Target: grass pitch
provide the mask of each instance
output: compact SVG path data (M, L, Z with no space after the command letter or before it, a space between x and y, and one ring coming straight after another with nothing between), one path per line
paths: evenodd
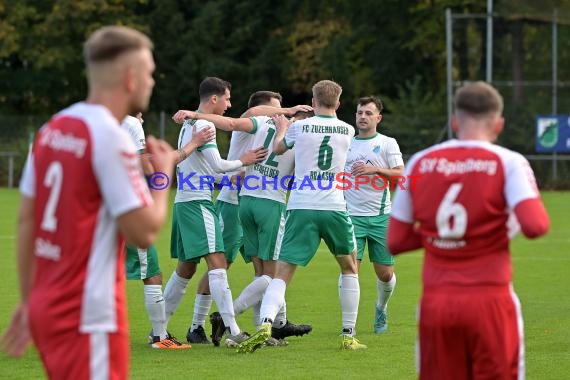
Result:
M289 319L297 323L311 323L315 329L308 336L288 338L289 347L263 348L252 354L242 355L224 347L195 345L189 350L170 352L152 350L145 342L150 326L145 309L141 281L129 281L127 286L131 337L131 379L177 378L288 379L348 379L357 378L416 379L414 352L416 335L415 313L420 291L420 275L422 259L420 252L400 256L396 261L397 287L389 305L389 331L379 336L373 333L374 307L376 297L375 278L371 265L367 260L363 262L361 274L361 300L357 326L358 338L369 346L367 350L352 352L339 351L341 319L337 285L339 271L336 263L323 244L307 268L299 268L287 292L287 310ZM519 236L513 243L514 287L522 302L525 332L527 379L566 379L570 370L570 221L570 192L544 192L543 196L551 218L551 232L544 238L531 242ZM18 296L15 253L17 209L19 196L16 190L0 189L0 267L4 276L0 286L0 332L5 329ZM37 353L32 348L21 360L11 359L0 352L0 373L11 379L36 379L45 377ZM197 282L206 269L202 263L191 281L184 299L169 325L169 330L183 342L192 317L193 305ZM234 299L252 278L253 269L238 259L228 273ZM157 243L165 284L176 264L169 256L170 223L166 225ZM243 330L253 332L251 311L237 318ZM207 323L206 330L209 336L210 327Z

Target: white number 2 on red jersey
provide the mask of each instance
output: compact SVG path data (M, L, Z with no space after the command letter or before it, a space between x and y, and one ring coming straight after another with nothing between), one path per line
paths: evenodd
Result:
M454 183L449 187L438 208L436 216L436 223L439 237L446 239L459 239L464 236L467 226L467 211L464 206L456 202L456 200L463 186L461 183Z
M56 209L60 195L63 177L63 169L61 163L57 161L53 161L49 166L46 172L43 185L51 189L47 203L44 212L41 225L41 229L50 232L54 232L57 228L57 219L55 215Z

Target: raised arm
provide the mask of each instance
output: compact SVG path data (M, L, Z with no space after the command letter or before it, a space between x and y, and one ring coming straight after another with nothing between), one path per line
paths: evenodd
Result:
M222 159L217 148L211 148L201 151L208 162L216 172L221 173L235 171L244 166L263 161L267 155L267 150L260 146L259 148L250 150L241 156L239 160L232 160L230 161Z
M213 114L209 114L184 110L180 110L172 117L175 122L182 123L188 119L199 119L206 120L213 123L216 127L216 128L227 131L239 131L251 133L255 127L254 123L249 117L234 118Z
M292 122L282 115L276 115L272 117L276 127L276 134L273 141L273 153L279 155L285 153L289 148L285 144L285 136Z
M190 116L194 113L193 111L185 110L178 110L172 117L172 119L175 123L179 124L183 124L185 120L189 119L193 119Z
M197 132L196 126L193 126L192 133L192 137L191 141L182 147L178 149L173 152L175 164L177 164L183 161L189 156L197 149L201 146L213 140L216 136L215 129L210 127L211 128L204 128Z
M292 116L296 113L301 111L304 112L308 112L313 110L312 106L304 105L298 105L293 107L287 108L283 108L264 105L252 107L242 114L242 117L263 116L268 116L281 115Z

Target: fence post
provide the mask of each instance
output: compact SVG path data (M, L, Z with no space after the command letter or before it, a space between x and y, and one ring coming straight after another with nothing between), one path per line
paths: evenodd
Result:
M165 135L165 113L166 112L162 111L160 113L160 139L164 139Z
M453 50L452 43L453 39L452 34L452 13L450 8L445 9L446 33L446 48L447 88L447 138L451 139L453 136L451 125L452 107L453 88L452 81Z
M492 83L493 73L493 0L487 0L487 21L486 30L487 34L486 43L486 80L488 83Z
M8 188L12 188L13 187L14 179L14 155L12 154L11 153L8 157Z
M557 114L557 89L558 83L557 73L558 69L557 64L558 53L557 46L557 42L558 38L557 34L557 11L556 9L553 10L552 27L552 114L555 115ZM558 166L557 153L556 151L553 152L552 169L552 178L555 182L558 178Z

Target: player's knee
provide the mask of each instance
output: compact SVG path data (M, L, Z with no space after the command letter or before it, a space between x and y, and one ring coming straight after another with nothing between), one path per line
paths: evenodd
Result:
M142 280L145 285L162 285L162 274L160 273L156 275Z
M337 262L339 263L342 275L343 274L358 274L358 269L357 260L356 260L354 255L340 255L338 256L337 257Z
M178 266L177 264L176 272L179 276L183 278L188 279L192 278L196 271L196 265L195 263L187 262L183 262L179 261Z

